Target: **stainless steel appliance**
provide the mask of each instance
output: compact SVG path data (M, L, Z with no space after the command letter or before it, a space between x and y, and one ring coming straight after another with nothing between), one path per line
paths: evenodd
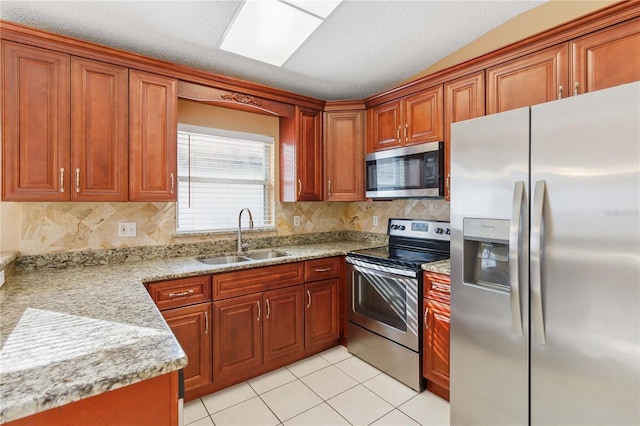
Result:
M443 175L444 171L444 151L442 142L432 142L370 153L366 155L366 197L370 198L387 199L407 197L443 197L444 193Z
M451 272L451 424L456 425L552 425L640 425L640 83L635 83L463 122L452 125L451 206L452 251Z
M450 246L449 222L402 219L390 219L388 226L389 242L388 246L349 252L346 257L347 267L347 282L348 314L347 347L350 352L416 390L421 391L421 338L422 264L449 258Z

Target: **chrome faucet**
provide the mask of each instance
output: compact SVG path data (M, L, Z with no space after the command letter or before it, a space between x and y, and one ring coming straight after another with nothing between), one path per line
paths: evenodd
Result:
M241 226L241 219L243 211L247 211L249 215L249 229L253 229L254 225L253 221L252 214L249 208L244 208L240 210L238 218L238 223L237 246L237 251L239 252L247 250L248 247L248 243L243 243L242 239Z

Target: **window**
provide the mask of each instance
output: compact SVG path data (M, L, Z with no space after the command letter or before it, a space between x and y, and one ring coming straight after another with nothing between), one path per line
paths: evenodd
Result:
M274 165L274 139L268 136L228 131L204 127L191 126L180 124L178 128L178 179L177 232L215 231L237 229L239 211L246 206L252 211L255 228L273 228L274 194L273 173Z

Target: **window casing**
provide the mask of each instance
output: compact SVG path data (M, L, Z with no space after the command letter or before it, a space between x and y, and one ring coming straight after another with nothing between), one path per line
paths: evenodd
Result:
M274 228L274 137L204 127L178 124L178 194L176 227L178 233L236 230L238 225L238 214L241 209L247 207L251 210L255 228Z

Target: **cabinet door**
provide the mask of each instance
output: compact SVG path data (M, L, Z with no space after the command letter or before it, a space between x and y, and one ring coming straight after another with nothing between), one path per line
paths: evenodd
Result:
M71 198L80 201L128 201L128 70L122 67L74 57L71 61L71 165L72 181Z
M565 43L487 69L487 113L491 114L551 101L568 95L568 66L567 61L568 47Z
M302 284L293 287L270 291L263 294L265 312L264 323L264 364L286 356L301 353L304 349L304 290Z
M364 110L339 112L333 111L325 113L325 129L324 133L325 141L324 148L325 192L327 201L360 201L364 199Z
M401 146L402 142L401 135L401 102L399 100L389 102L376 106L369 110L369 128L367 152L373 152Z
M424 299L425 303L423 318L423 337L424 347L423 376L444 388L449 389L450 369L449 371L450 335L449 327L450 321L450 306L428 299Z
M444 138L445 160L445 198L449 200L450 194L450 160L451 124L456 122L471 119L485 115L485 97L484 70L449 82L444 85Z
M176 201L177 139L177 80L131 69L129 79L130 88L129 101L129 201Z
M307 284L305 285L306 299L305 322L305 346L306 348L338 341L339 337L339 324L338 279L330 279Z
M188 364L184 369L185 390L190 390L211 383L211 359L210 308L210 302L195 305L162 311L163 316L188 358Z
M318 111L300 108L298 113L299 121L299 137L297 143L297 152L296 164L299 188L298 195L298 201L322 201L322 148L321 125L321 113Z
M235 375L244 376L252 369L260 367L262 362L262 293L258 293L220 301L213 302L214 318L213 363L214 367L213 380L232 378Z
M322 174L323 170L322 163L322 115L320 111L296 106L293 117L280 117L280 201L284 202L307 201L322 201Z
M634 19L623 24L588 35L571 42L570 46L572 55L571 90L574 95L615 86L640 80L640 19Z
M433 88L430 88L405 98L403 103L404 117L405 122L402 125L402 131L404 138L404 145L409 145L443 140L443 87L441 85Z
M2 127L3 191L2 198L6 201L65 201L70 199L69 177L70 127L69 55L3 41L3 74L2 78L3 90L3 123Z

